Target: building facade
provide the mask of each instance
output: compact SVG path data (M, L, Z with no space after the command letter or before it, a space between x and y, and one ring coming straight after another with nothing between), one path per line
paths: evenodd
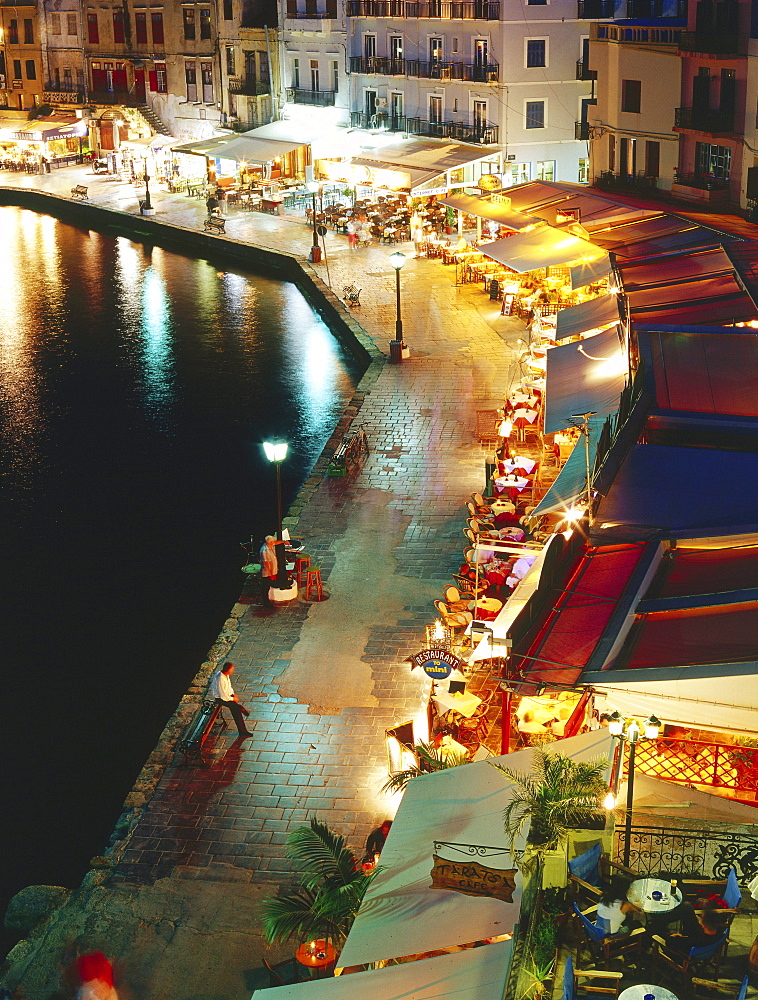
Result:
M43 36L44 20L35 0L12 4L0 3L0 28L2 32L2 44L0 48L0 87L7 107L21 110L31 109L42 104L44 76L43 51Z

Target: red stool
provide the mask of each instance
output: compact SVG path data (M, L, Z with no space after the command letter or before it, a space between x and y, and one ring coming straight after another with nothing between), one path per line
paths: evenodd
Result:
M295 556L296 578L298 587L303 587L305 572L310 565L310 555L301 553Z
M305 589L305 600L309 600L320 601L324 599L324 596L320 571L320 567L311 567L306 570Z

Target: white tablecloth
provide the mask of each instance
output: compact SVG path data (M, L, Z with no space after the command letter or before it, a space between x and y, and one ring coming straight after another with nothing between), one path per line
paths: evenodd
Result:
M670 882L664 880L652 878L647 878L634 881L630 886L627 895L628 900L645 912L652 913L661 913L668 912L676 908L682 901L682 894L678 888L672 893ZM662 892L662 898L658 900L652 898L652 892Z
M460 694L451 694L443 691L434 693L432 700L437 708L439 714L444 714L449 711L454 711L466 718L472 717L477 708L481 703L481 699L474 695L467 692Z

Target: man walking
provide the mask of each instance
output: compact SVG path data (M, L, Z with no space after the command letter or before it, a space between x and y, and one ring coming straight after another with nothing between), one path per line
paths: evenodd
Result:
M249 737L254 734L246 728L245 717L250 713L240 702L233 689L231 682L231 677L236 666L231 661L227 661L220 669L215 672L211 680L209 692L211 697L219 701L221 705L229 710L237 726L240 741Z

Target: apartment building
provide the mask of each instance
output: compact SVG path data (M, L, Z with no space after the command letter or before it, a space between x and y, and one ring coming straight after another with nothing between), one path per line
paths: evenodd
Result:
M592 82L580 69L589 38L589 23L580 19L576 0L521 0L514 4L491 0L347 0L348 46L350 55L352 124L475 143L500 145L504 151L506 185L536 179L585 180L588 168L586 146L576 139L576 122L582 120L583 108L593 99Z
M222 121L240 130L248 130L272 121L278 115L277 82L280 78L279 61L278 13L275 0L253 3L236 0L222 0L218 25L218 44L220 56Z
M8 107L21 110L34 108L42 103L43 76L42 28L44 21L40 16L36 0L23 1L12 5L5 3L0 4L0 28L2 32L2 42L0 46L0 90Z
M43 32L45 65L43 102L54 104L83 104L87 98L87 83L85 68L82 22L82 8L78 0L44 0L42 9L44 18Z

